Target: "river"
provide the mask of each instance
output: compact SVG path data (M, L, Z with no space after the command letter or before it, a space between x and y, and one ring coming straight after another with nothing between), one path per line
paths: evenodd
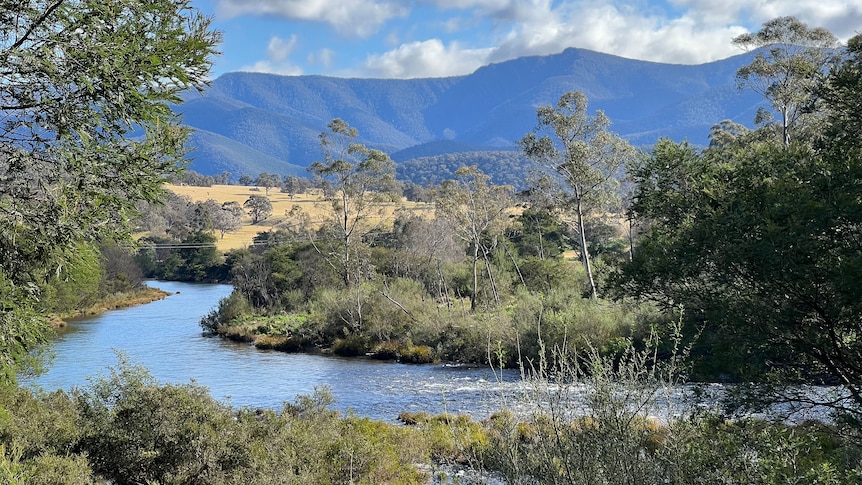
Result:
M248 344L237 343L203 335L198 321L232 290L229 285L197 284L157 281L149 284L174 294L164 299L148 304L112 311L90 318L75 320L59 334L52 346L54 357L48 372L27 383L48 391L89 385L89 378L103 375L118 362L117 352L124 353L132 363L145 367L159 382L181 384L193 381L207 387L214 398L238 406L276 408L302 394L311 394L317 386L328 386L336 400L335 408L375 419L394 421L400 411L415 411L464 413L481 418L500 408L504 397L507 401L517 394L521 384L518 372L443 365L411 365L357 358L348 359L321 355L297 354L258 350Z

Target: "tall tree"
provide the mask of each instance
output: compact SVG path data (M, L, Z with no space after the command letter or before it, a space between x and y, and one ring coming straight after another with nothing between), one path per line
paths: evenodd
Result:
M736 76L740 87L747 87L764 96L780 116L782 139L785 146L789 144L796 124L805 113L805 107L810 104L813 91L827 68L836 60L837 39L828 31L822 28L810 28L804 23L793 17L779 17L766 22L758 32L743 34L734 38L732 43L748 51L760 49L751 63L738 69Z
M361 262L356 259L358 245L362 245L359 234L370 229L369 217L379 210L379 202L392 200L388 194L394 183L395 165L388 155L379 150L368 148L354 141L358 135L357 130L341 119L333 119L328 125L329 131L320 134L320 142L324 157L323 161L314 163L307 169L316 177L330 183L335 193L324 228L337 245L330 261L336 267L347 287L356 282L356 274Z
M81 241L124 237L128 231L127 221L137 202L159 200L166 175L177 171L184 156L185 131L169 108L171 103L181 103L180 92L204 88L219 34L210 29L210 20L197 12L188 0L127 0L108 2L93 0L28 0L4 3L0 9L0 221L0 324L4 337L0 346L0 367L7 381L14 377L14 365L43 333L42 319L27 309L48 274L62 273L67 257ZM133 130L142 136L131 138Z
M593 117L587 114L587 97L582 92L568 92L563 94L555 106L545 105L537 109L538 127L519 141L526 155L554 175L562 184L554 184L557 190L550 195L558 200L557 206L565 213L571 213L574 217L565 219L577 230L580 256L586 272L591 298L596 299L597 290L591 264L588 243L586 219L598 211L607 208L616 197L617 175L625 164L636 156L636 152L630 144L609 130L610 121L600 109Z
M285 175L283 178L282 188L281 190L289 195L292 200L298 192L299 193L307 189L310 185L310 181L293 175Z
M271 215L273 210L272 204L268 197L256 194L251 196L244 202L243 206L247 209L253 220L252 224L256 224L261 220L265 219Z
M813 146L793 142L789 146L756 140L717 147L698 153L688 146L662 141L634 175L638 185L633 212L649 222L649 231L642 240L631 264L624 268L622 283L627 293L649 298L673 306L681 305L704 324L711 340L737 356L743 368L731 369L747 380L770 375L785 383L822 381L843 386L824 401L815 396L794 394L793 388L780 388L781 398L832 406L862 417L862 278L862 149L859 101L862 97L862 36L853 39L845 61L828 77L821 91L825 120L822 142Z
M213 228L220 231L221 238L223 239L226 232L230 232L239 229L242 225L242 218L245 213L243 209L238 202L233 201L229 201L223 203L219 209L213 214L212 219Z
M267 197L271 188L276 187L280 185L280 177L276 174L270 174L266 172L261 172L255 180L255 185L260 187L264 187Z
M488 249L482 240L489 236L488 232L501 220L504 210L512 205L512 187L491 185L490 178L475 166L459 168L456 172L456 179L444 181L440 188L435 201L436 212L439 217L449 220L454 234L469 246L472 265L472 278L471 311L476 311L479 284L478 265L481 257L485 262L492 288L494 284L488 256ZM495 299L498 292L494 291Z

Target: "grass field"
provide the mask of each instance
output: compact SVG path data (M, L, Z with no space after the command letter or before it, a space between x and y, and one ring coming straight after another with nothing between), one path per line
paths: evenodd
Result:
M313 189L308 193L296 194L292 198L286 193L282 193L275 187L269 191L268 197L273 207L272 216L253 225L251 217L247 216L244 220L244 224L240 229L226 234L224 238L218 241L217 246L220 251L247 247L258 233L275 230L288 224L286 214L297 204L313 223L321 223L327 216L332 203L323 199L321 191ZM202 187L182 185L166 185L168 190L197 202L213 199L220 203L235 201L241 205L252 195L267 195L264 188L236 185L215 185L208 187ZM409 210L418 212L429 216L433 214L433 205L402 200L399 204L386 204L378 207L373 217L369 217L369 224L391 227L395 212L399 210Z

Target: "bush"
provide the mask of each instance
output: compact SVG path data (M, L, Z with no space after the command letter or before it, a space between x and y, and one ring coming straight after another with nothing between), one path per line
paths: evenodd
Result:
M357 335L347 337L335 340L331 349L332 352L337 355L347 357L352 357L364 355L368 352L368 346L364 338Z
M422 345L417 346L413 345L409 345L401 351L400 360L402 363L423 364L433 363L437 361L436 353L432 348Z
M402 342L390 340L376 344L372 349L370 358L371 357L378 360L397 360L399 357L404 346Z
M254 344L256 348L263 350L273 350L285 352L299 352L311 346L311 344L308 340L294 336L281 336L259 335L254 340Z
M251 313L253 311L251 306L247 299L240 293L234 291L227 297L221 299L218 304L217 308L211 311L202 319L200 323L204 330L213 333L218 333L222 325L229 323Z
M245 466L249 459L247 446L236 446L245 442L229 408L213 400L202 386L194 385L157 385L145 371L121 362L120 367L108 376L94 382L89 389L78 391L75 397L85 432L79 444L96 472L115 483L146 483L157 482L162 484L215 483L235 468Z

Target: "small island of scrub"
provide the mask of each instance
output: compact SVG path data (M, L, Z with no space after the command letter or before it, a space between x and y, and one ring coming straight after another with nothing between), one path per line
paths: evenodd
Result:
M225 323L219 323L220 312L233 304L240 296L234 294L222 301L219 307L202 320L202 325L207 333L234 341L252 343L257 349L287 352L321 352L347 357L366 356L370 358L384 360L394 360L404 363L426 364L439 361L439 354L437 350L426 345L416 345L409 339L391 339L383 341L374 341L362 335L354 335L327 340L320 335L309 321L309 316L305 314L291 314L244 316Z

